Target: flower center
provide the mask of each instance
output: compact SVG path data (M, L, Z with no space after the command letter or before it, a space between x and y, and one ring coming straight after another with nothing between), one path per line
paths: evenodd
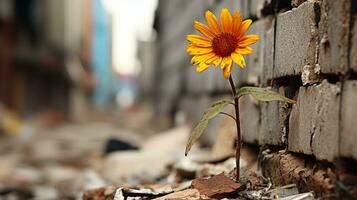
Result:
M222 57L224 57L228 56L233 52L234 52L237 47L237 44L238 42L236 38L233 34L229 33L221 33L213 38L212 44L214 53Z

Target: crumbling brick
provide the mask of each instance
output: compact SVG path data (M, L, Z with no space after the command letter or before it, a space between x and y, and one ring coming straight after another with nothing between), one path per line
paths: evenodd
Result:
M334 188L336 181L336 176L330 167L320 164L311 158L305 157L300 157L283 151L281 152L272 153L264 155L261 164L262 168L262 172L265 177L269 177L272 182L275 186L282 186L293 183L296 184L299 189L299 191L304 192L314 191L315 195L318 197L330 197L335 193Z
M313 154L320 160L325 159L331 161L338 155L339 120L340 90L340 86L335 84L331 84L324 80L321 84L308 87L300 87L297 103L293 107L290 117L289 122L288 149L295 152L300 152L306 154Z
M357 160L357 147L356 143L357 139L356 123L357 115L357 81L351 80L344 83L342 95L341 114L341 124L340 149L340 155L347 157L351 157Z
M343 74L347 72L348 68L348 55L349 37L350 15L350 7L351 3L350 0L325 0L321 2L321 7L316 2L315 6L315 10L316 14L322 13L316 16L316 21L318 21L319 31L319 53L318 55L322 73L329 74Z
M301 73L302 68L306 65L315 65L316 61L316 53L317 33L318 35L315 19L315 7L313 2L305 2L297 8L278 15L276 29L275 60L274 72L273 77L277 78L285 76L298 75Z

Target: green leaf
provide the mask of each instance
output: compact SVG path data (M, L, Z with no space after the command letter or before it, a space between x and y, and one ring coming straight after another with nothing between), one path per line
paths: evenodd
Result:
M295 101L290 99L284 96L283 96L276 92L270 90L266 88L254 87L242 87L238 90L237 94L237 98L239 98L245 95L250 95L254 97L256 99L262 101L278 101L287 102L293 104L297 102Z
M230 100L224 99L226 100L221 100L214 103L205 111L201 119L197 125L194 128L190 136L186 145L185 153L186 157L188 153L193 145L200 137L203 133L207 126L210 119L211 119L218 115L223 108L227 105L233 102Z

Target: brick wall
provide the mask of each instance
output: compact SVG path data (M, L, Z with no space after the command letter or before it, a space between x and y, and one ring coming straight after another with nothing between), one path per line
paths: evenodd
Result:
M357 116L357 4L355 0L291 0L241 0L227 1L199 0L161 0L159 4L159 40L160 56L157 77L159 84L158 91L159 97L158 108L161 113L174 113L180 110L185 112L190 123L196 123L204 110L216 99L230 95L229 85L222 75L220 70L212 68L200 74L195 73L195 68L189 64L190 57L185 53L186 35L193 32L193 19L205 22L203 15L208 8L218 14L223 7L227 7L232 11L237 9L241 11L244 17L253 18L254 22L249 31L261 36L261 40L253 46L255 53L246 57L248 67L242 71L236 66L232 74L239 86L247 85L268 86L286 96L297 100L295 106L277 102L264 103L256 101L249 97L245 97L241 100L243 140L248 143L285 147L290 151L314 156L319 160L333 161L337 158L346 157L357 159L357 148L354 144L357 140L357 127L355 123ZM218 126L212 125L208 131L208 135L214 136ZM213 124L218 124L221 119L217 119Z

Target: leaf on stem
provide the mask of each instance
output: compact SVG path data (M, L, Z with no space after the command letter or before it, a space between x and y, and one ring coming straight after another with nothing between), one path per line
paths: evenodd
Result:
M208 124L209 120L213 118L218 115L223 108L227 105L232 103L232 100L231 100L223 99L225 100L221 100L214 103L205 111L201 119L197 125L196 125L191 134L186 145L185 154L186 155L187 155L193 145L200 137L202 135Z
M297 102L293 100L281 95L278 93L270 90L266 88L254 87L242 87L238 90L236 98L240 99L239 98L245 95L250 95L254 97L256 99L262 101L278 101L287 102L293 104Z

